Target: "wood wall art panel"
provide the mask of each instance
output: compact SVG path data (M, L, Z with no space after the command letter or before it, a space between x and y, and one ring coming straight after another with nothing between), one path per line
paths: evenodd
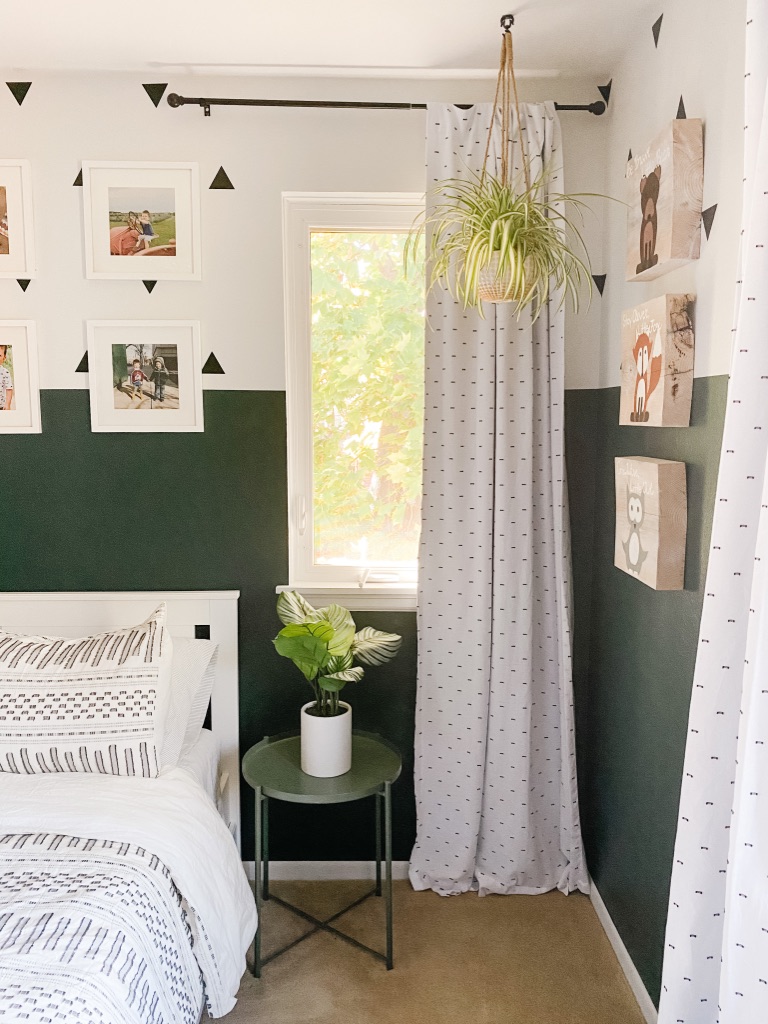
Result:
M682 427L689 426L693 381L694 356L693 304L695 296L687 293L662 295L622 313L622 344L620 422L624 425Z
M686 470L685 463L644 457L617 457L615 461L616 521L614 563L617 567L655 590L681 590L684 586L685 550L687 523Z
M699 257L703 187L703 132L701 119L675 119L640 153L629 160L627 167L628 230L626 280L647 280L656 278Z

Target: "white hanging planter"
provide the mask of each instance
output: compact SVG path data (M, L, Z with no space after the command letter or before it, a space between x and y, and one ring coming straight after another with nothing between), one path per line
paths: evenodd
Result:
M314 777L327 778L343 775L351 769L352 734L352 707L347 703L339 700L339 707L344 713L331 717L323 717L310 714L308 710L315 707L315 702L311 701L301 708L301 768L303 772Z
M515 303L519 301L519 295L515 290L506 295L508 281L506 275L499 277L498 273L499 263L499 253L494 253L488 266L480 270L478 276L478 295L481 300L494 303ZM531 260L526 260L525 273L529 270Z

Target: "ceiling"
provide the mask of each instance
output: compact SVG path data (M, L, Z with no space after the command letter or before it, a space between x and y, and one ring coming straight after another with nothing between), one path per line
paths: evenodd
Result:
M516 14L514 41L518 67L531 73L609 76L617 58L637 31L647 31L660 12L661 0L512 0L508 9L504 0L317 0L294 0L293 4L244 0L133 0L128 5L111 0L28 0L24 3L8 0L0 39L0 65L9 70L181 70L185 68L200 73L261 73L309 66L370 75L373 68L403 76L406 68L426 77L441 68L465 73L497 66L500 17L507 9Z

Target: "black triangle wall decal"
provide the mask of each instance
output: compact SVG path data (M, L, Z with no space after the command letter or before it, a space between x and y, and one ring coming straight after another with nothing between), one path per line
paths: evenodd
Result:
M607 104L609 103L612 85L612 80L610 80L607 85L602 86L598 86L598 90L606 103Z
M83 186L82 168L78 173L74 181L73 182L73 186Z
M88 352L85 352L78 365L75 371L76 373L89 372Z
M702 212L702 219L707 239L709 238L713 222L717 208L717 203Z
M143 283L148 293L151 293L157 284L157 280L144 280Z
M220 167L209 187L209 189L234 189L234 186L224 169Z
M663 13L652 26L652 30L654 41L655 46L657 49L659 39L662 22L663 18Z
M32 82L6 82L8 87L17 101L18 105L22 104L31 86Z
M631 148L630 148L628 152L627 162L631 161L633 156Z
M25 293L30 283L30 279L17 279L19 285L21 288Z
M225 372L214 353L211 352L202 369L202 374L224 374Z
M682 95L681 95L677 112L676 119L686 119L687 116Z
M168 86L168 83L151 83L142 85L144 89L152 101L155 107L157 108Z
M591 275L599 292L602 297L603 294L607 275L604 274L600 275Z

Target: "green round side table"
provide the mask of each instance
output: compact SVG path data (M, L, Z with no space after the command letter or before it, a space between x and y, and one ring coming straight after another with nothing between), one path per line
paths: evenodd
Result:
M266 737L247 751L242 760L242 775L255 792L255 890L259 917L254 943L254 976L261 977L261 967L319 930L328 932L384 961L388 970L393 968L392 855L391 787L402 771L402 758L396 747L378 735L355 730L352 739L352 767L346 774L332 778L318 778L305 774L300 768L300 734L294 733ZM306 804L332 804L355 801L370 796L375 798L376 884L371 890L331 917L322 921L269 892L269 798ZM382 896L382 804L384 815L384 856L385 866L384 893L386 910L386 953L382 954L335 928L332 923L373 895ZM261 910L263 902L271 899L315 926L312 930L261 960Z

